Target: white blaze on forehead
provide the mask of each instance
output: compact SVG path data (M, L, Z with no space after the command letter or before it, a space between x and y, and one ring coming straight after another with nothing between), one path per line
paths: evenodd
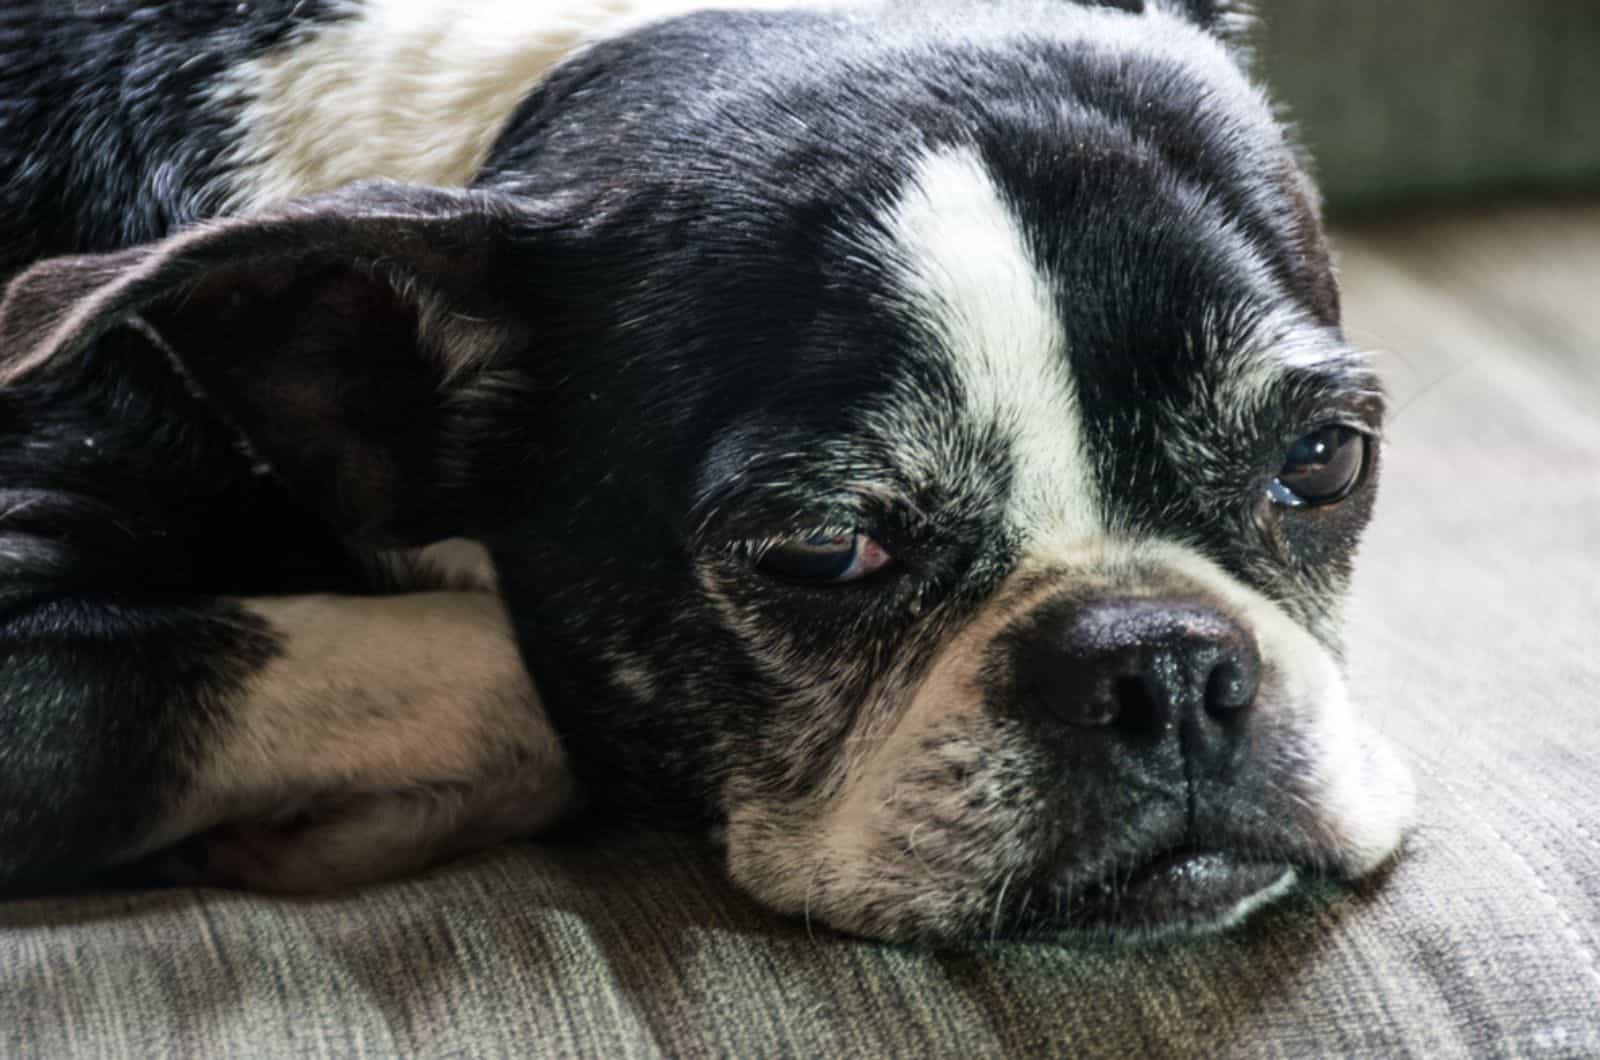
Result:
M659 20L700 10L847 6L847 0L601 0L346 0L341 20L310 24L282 47L244 65L217 88L220 101L241 103L241 140L234 153L230 208L249 213L296 197L332 190L356 181L379 179L457 187L472 181L512 112L550 69L587 44Z
M1081 420L1067 356L1067 339L1050 280L1036 261L1020 223L978 155L970 149L946 148L924 156L890 216L890 255L907 298L928 324L954 369L973 424L994 428L1009 446L1014 475L1009 503L1010 522L1027 537L1082 540L1104 531L1082 438Z

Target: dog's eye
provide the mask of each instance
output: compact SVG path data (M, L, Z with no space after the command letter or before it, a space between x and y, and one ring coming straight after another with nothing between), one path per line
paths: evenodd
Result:
M757 568L768 575L788 580L817 583L842 583L860 580L890 564L893 558L874 539L862 533L825 531L803 537L782 540L765 549L757 560Z
M1354 490L1361 480L1368 461L1369 442L1366 436L1351 428L1335 425L1322 428L1299 439L1291 448L1280 471L1269 487L1269 494L1274 502L1286 507L1324 506L1341 500Z

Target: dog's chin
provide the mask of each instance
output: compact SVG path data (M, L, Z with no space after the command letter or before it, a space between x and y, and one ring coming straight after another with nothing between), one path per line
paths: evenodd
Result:
M1158 852L1141 862L1086 881L1065 873L1052 882L1050 890L1060 898L1055 907L1022 934L1084 933L1122 941L1163 939L1228 929L1290 891L1299 877L1295 867L1281 861L1252 859L1229 851L1185 846Z
M1151 847L1094 870L1086 870L1081 861L1061 862L1031 875L1031 885L1020 885L1016 875L991 895L990 908L960 924L924 925L915 933L937 945L958 945L1003 940L1093 942L1120 945L1177 942L1231 929L1294 890L1305 868L1264 851L1185 843Z
M899 858L889 846L873 847L847 862L818 863L804 858L786 858L753 872L757 860L741 857L736 844L729 866L734 878L761 902L780 912L803 917L809 928L821 925L857 937L945 949L962 949L999 941L1132 944L1173 943L1230 929L1292 892L1303 877L1344 878L1341 870L1312 851L1291 851L1277 842L1234 844L1198 843L1176 836L1129 848L1092 866L1062 850L1016 851L1008 869L993 862L977 873L972 863Z
M947 918L928 917L915 899L897 914L879 905L869 922L835 909L808 910L806 920L823 922L847 934L945 949L963 949L1001 941L1032 941L1126 945L1171 944L1228 930L1292 892L1302 877L1302 869L1284 861L1261 859L1229 851L1186 846L1152 853L1142 860L1088 879L1073 870L1040 876L1032 887L1012 878L1000 887L972 887L988 898L954 904L964 906L963 914Z
M1231 929L1294 890L1303 873L1291 863L1219 849L1184 846L1159 851L1096 876L1086 877L1076 870L1061 870L1052 877L1046 873L1034 887L1021 888L1014 882L993 901L994 911L962 923L908 925L887 934L941 947L962 947L996 941L1052 941L1132 945L1175 943ZM881 926L872 934L884 936Z

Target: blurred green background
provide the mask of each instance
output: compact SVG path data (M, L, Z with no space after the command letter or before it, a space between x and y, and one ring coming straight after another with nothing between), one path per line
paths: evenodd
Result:
M1330 209L1335 215L1429 196L1471 200L1491 193L1600 191L1600 0L1258 0L1257 65L1312 150Z

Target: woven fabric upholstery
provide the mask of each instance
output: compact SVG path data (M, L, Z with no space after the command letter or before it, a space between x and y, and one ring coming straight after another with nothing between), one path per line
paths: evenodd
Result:
M1259 65L1315 154L1322 185L1334 208L1368 206L1440 192L1461 197L1493 190L1600 188L1600 6L1590 0L1340 0L1336 3L1301 0L1260 0Z

